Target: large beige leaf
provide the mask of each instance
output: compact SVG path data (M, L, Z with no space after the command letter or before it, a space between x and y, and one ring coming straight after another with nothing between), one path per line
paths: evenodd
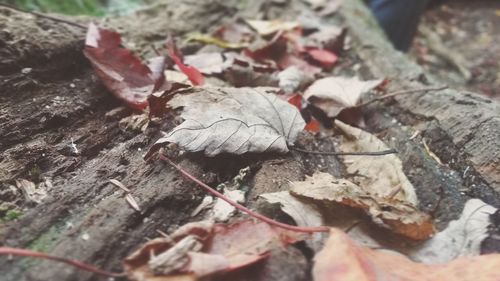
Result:
M410 203L390 197L381 197L375 194L369 192L357 185L345 179L338 179L327 173L316 172L312 177L307 177L305 181L296 182L292 182L290 191L293 195L314 200L319 203L334 204L340 204L364 210L371 217L374 222L390 229L394 232L410 238L420 240L429 238L434 232L434 228L429 216L419 211Z
M179 94L168 103L172 108L182 108L181 116L185 121L156 143L174 142L184 149L191 152L198 151L204 151L207 156L214 156L221 153L241 154L247 152L271 152L284 153L288 152L288 145L294 142L299 132L303 130L305 123L297 109L274 94L275 88L194 88L187 94Z
M500 255L496 254L473 257L462 257L447 263L432 265L427 265L413 262L404 256L397 253L370 249L365 247L359 246L344 233L337 229L331 229L330 237L323 250L315 256L312 273L314 281L329 281L333 280L352 281L426 281L431 280L482 281L495 281L500 280L500 272L498 268L500 264Z
M380 85L383 79L363 81L360 80L356 77L346 78L348 77L327 77L316 81L304 92L304 98L309 100L312 104L321 109L330 117L336 117L343 109L353 107L357 105L362 95Z
M354 177L354 182L367 192L382 198L391 197L408 203L417 206L418 202L416 194L413 186L407 178L403 171L401 160L394 154L374 157L372 156L343 156L343 161L347 169L348 174L359 175ZM388 150L389 148L386 144L375 136L369 133L336 120L335 126L341 130L342 138L337 148L341 152L356 152L379 151Z

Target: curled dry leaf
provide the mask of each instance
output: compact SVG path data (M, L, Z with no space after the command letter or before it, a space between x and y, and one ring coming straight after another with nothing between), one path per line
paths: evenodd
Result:
M148 104L147 99L155 90L159 90L167 85L163 72L165 61L163 57L152 59L149 66L145 65L141 60L130 51L121 47L121 38L119 34L113 31L99 28L92 23L89 26L86 37L86 45L84 50L84 54L90 61L97 75L109 91L118 98L126 102L128 106L137 109L144 109Z
M129 278L136 281L181 280L195 280L221 272L229 272L255 263L267 257L272 249L285 246L303 240L306 236L302 234L273 227L265 223L248 220L227 225L222 224L218 225L206 221L186 224L168 237L155 239L148 242L124 260L124 265Z
M293 195L314 200L321 203L340 204L364 210L372 219L376 223L390 229L394 232L416 240L428 239L434 232L434 228L429 215L418 211L415 206L404 201L392 198L386 198L378 196L345 179L338 179L327 173L318 172L311 177L307 177L305 181L299 182L292 182L290 191Z
M382 83L383 79L365 81L361 81L355 77L351 78L341 77L329 77L317 80L304 92L304 98L308 99L312 104L321 109L330 117L334 118L338 116L342 110L348 108L356 106L359 102L363 94L373 89Z
M292 30L301 26L298 22L288 22L277 20L268 21L260 20L245 20L247 24L259 33L259 34L264 36L272 34L281 31L285 31Z
M489 216L499 210L485 203L478 199L470 199L465 205L461 215L459 219L450 222L446 229L438 233L431 239L420 245L415 249L411 250L408 254L411 259L420 262L431 264L448 262L459 256L474 256L480 254L480 247L482 242L488 235L488 228L490 224Z
M168 104L173 108L182 108L181 116L185 121L164 137L157 141L157 145L168 142L176 143L184 149L191 152L198 151L204 151L207 156L214 156L221 153L242 154L248 152L271 152L284 153L288 152L288 145L293 144L299 132L303 130L305 123L297 109L274 94L276 88L264 88L194 88L176 96Z
M332 280L355 281L380 281L384 280L405 281L444 280L469 281L497 281L500 277L498 266L500 262L500 255L496 254L472 257L461 257L447 263L432 265L427 265L413 262L403 255L394 252L375 250L358 245L340 230L332 228L329 238L322 251L315 256L312 274L314 281L328 281Z
M404 173L401 160L394 154L375 157L371 156L341 156L346 167L347 174L355 175L353 180L359 186L368 192L382 198L393 198L410 204L414 206L418 205L417 195L413 186ZM336 120L335 125L339 129L342 136L337 148L342 152L358 152L379 151L388 150L389 148L386 144L375 136L369 133Z

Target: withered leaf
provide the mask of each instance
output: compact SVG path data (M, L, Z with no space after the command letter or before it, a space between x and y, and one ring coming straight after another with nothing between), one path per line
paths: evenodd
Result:
M355 77L350 78L344 77L327 77L316 81L304 92L304 98L308 99L312 104L321 109L330 117L336 117L343 109L353 107L357 105L362 95L373 89L382 83L382 79L362 81Z
M274 227L262 222L254 222L250 220L246 220L237 223L216 225L206 221L190 223L180 228L167 238L159 238L149 241L138 250L124 260L125 268L130 279L138 281L167 280L197 280L215 273L233 271L253 264L267 257L272 249L285 246L303 240L307 236L303 234Z
M386 227L397 233L413 239L421 240L429 238L434 232L434 228L430 216L421 212L413 205L409 203L398 199L379 196L345 179L338 179L327 173L316 172L312 177L307 177L305 181L299 182L292 182L290 192L294 195L299 197L312 199L320 202L340 204L364 210L371 217L374 222Z
M274 94L278 90L274 88L194 88L181 95L176 95L168 104L173 108L182 108L181 116L185 121L156 143L174 142L184 149L191 152L198 151L204 151L207 156L214 156L221 153L242 154L248 152L271 152L284 153L288 152L288 145L293 144L299 132L303 130L305 123L297 109Z
M147 98L156 90L163 87L167 83L163 75L164 63L164 58L160 57L156 59L151 60L149 66L145 65L141 60L130 51L120 46L121 42L121 38L119 34L113 31L99 28L92 23L89 26L86 37L86 45L84 51L84 55L88 58L101 81L111 93L120 99L126 102L128 106L137 109L143 109L148 106Z
M332 228L330 232L330 237L322 251L315 256L312 273L314 281L328 281L332 280L355 281L381 281L385 280L404 281L445 280L468 281L476 280L489 281L495 281L499 279L498 265L500 264L500 255L496 254L473 257L461 257L447 263L429 265L413 262L401 254L385 251L375 250L365 247L359 246L344 233L338 229Z
M296 22L288 22L277 20L268 21L260 20L246 20L246 23L250 26L260 34L266 36L264 35L268 35L281 31L285 31L294 29L300 26L300 24Z

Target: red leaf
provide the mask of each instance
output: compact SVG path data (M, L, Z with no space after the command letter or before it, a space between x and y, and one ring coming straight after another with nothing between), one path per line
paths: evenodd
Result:
M303 98L302 95L298 94L296 94L288 98L288 102L296 107L297 107L298 110L302 110L302 102Z
M316 133L320 131L321 127L319 121L313 118L311 118L311 121L307 123L307 124L304 129L310 132Z
M281 69L285 69L289 67L290 66L295 66L307 74L313 76L316 74L321 72L321 68L314 66L297 56L292 54L287 54L284 56L279 60L278 64Z
M333 66L338 60L338 59L337 55L332 52L325 49L313 48L311 48L306 51L308 55L310 55L313 60L316 61L321 64L321 66L325 68L329 68Z
M87 32L84 54L90 61L97 75L109 91L117 97L127 103L127 105L135 109L143 109L148 105L147 98L156 89L161 88L167 84L163 74L164 62L164 58L158 58L154 59L150 67L146 66L141 60L130 51L120 46L121 42L121 38L119 34L110 30L100 29L92 23L91 23Z
M198 69L192 66L188 66L183 63L182 58L181 60L182 55L174 43L173 39L168 39L166 45L168 54L174 62L179 68L188 78L194 85L204 85L204 77Z

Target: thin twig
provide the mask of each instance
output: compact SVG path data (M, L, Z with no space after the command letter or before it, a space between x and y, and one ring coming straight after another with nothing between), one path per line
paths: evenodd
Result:
M233 201L209 186L204 183L183 169L168 158L164 154L160 154L160 159L164 161L174 168L186 177L197 184L211 194L225 201L237 209L248 214L249 215L260 220L272 225L285 229L298 232L310 233L319 232L329 232L329 228L324 226L314 227L300 227L287 224L276 221L270 218L255 212Z
M387 150L372 152L334 152L318 151L314 151L291 147L290 149L300 152L304 153L320 155L329 155L350 156L379 156L398 153L395 149L391 149Z
M92 265L86 264L82 262L75 260L59 257L53 256L43 253L35 251L25 249L6 247L0 247L0 255L10 255L30 257L46 259L65 263L80 269L87 271L104 276L109 277L121 277L126 276L126 273L118 273L108 272L100 269Z
M29 11L18 8L12 5L1 3L0 2L0 7L3 7L11 9L20 12L31 14L37 17L43 18L57 22L63 23L74 26L75 27L83 29L87 29L87 27L86 26L73 21L68 20L56 17L55 17L45 14L33 11Z
M397 91L378 97L372 99L368 101L355 106L356 108L365 106L375 102L378 101L397 96L405 94L417 93L420 92L439 91L448 88L448 86L446 85L441 85L443 86L431 87L427 87L416 89L403 90Z

